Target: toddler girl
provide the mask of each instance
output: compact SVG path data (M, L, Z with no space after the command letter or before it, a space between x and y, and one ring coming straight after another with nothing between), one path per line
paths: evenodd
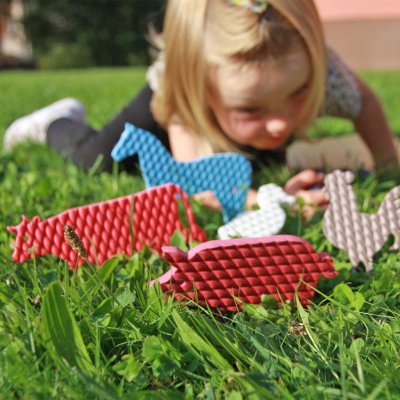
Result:
M88 169L101 153L103 157L100 169L110 170L112 166L111 151L124 128L125 122L130 122L157 135L170 150L176 161L188 161L203 155L224 151L240 151L255 162L284 161L286 149L295 136L305 136L306 130L318 116L329 115L350 119L371 153L377 168L391 164L397 167L397 156L392 135L378 98L364 82L359 79L325 43L322 26L314 2L309 0L168 0L162 37L162 49L158 59L148 70L148 84L133 101L102 130L98 132L83 123L83 106L74 99L63 100L16 121L6 132L4 146L8 148L21 141L29 138L45 142L83 167ZM305 170L291 178L285 186L286 191L303 197L309 203L320 205L327 201L321 189L309 189L323 182L323 174L310 170ZM250 192L248 205L255 202L255 192Z

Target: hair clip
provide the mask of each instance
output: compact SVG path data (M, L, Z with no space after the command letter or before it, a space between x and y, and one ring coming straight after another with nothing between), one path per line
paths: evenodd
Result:
M267 0L229 0L230 3L247 9L255 13L261 14L261 13L265 12L268 6L268 4Z

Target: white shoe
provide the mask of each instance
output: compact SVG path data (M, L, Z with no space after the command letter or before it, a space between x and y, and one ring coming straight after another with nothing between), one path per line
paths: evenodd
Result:
M24 141L29 140L40 143L46 143L47 129L51 123L60 118L68 118L77 122L84 122L86 114L84 106L78 100L71 98L66 98L55 102L50 105L18 119L12 123L5 133L3 143L4 150L9 150L15 145Z

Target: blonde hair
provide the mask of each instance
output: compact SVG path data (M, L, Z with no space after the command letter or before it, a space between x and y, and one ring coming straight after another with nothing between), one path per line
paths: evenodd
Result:
M213 86L210 72L222 65L255 63L256 64L282 59L301 44L305 44L311 64L311 79L308 97L301 116L302 126L307 126L316 118L322 102L325 88L326 58L323 31L317 10L312 0L269 0L267 11L261 14L254 13L239 6L230 4L228 0L168 0L164 22L163 38L164 44L165 69L160 81L160 87L153 97L152 108L155 117L164 128L175 118L197 135L200 140L208 142L215 151L226 151L237 150L238 146L226 136L217 122L209 106L209 100L213 93Z

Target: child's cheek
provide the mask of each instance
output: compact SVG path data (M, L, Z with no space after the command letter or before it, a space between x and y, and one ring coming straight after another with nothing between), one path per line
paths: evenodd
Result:
M265 127L262 121L258 119L250 119L238 118L232 117L230 125L231 131L236 132L240 136L244 138L252 138L257 135L265 131Z

